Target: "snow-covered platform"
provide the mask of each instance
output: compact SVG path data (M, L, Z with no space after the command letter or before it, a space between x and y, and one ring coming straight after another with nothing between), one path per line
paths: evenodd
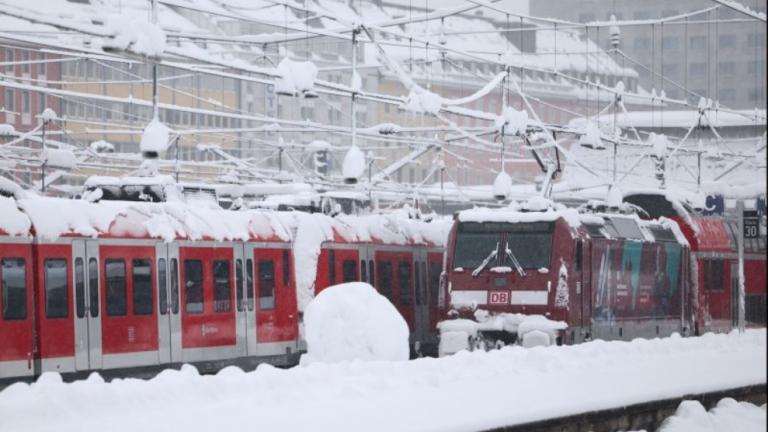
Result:
M574 346L524 349L516 346L489 352L463 352L445 358L395 362L352 362L332 364L316 363L284 370L265 365L248 374L231 367L214 376L200 376L194 368L186 367L179 371L166 371L150 381L127 379L106 383L95 374L85 381L64 385L56 374L45 374L36 384L15 384L0 393L0 429L12 431L76 431L107 428L111 431L161 430L198 431L252 429L256 430L477 431L650 401L766 383L766 330L749 330L745 334L707 335L694 338L671 338L625 342L596 341Z

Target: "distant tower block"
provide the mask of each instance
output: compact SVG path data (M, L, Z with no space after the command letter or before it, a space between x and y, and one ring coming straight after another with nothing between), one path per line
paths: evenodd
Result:
M615 15L611 14L610 20L612 24L609 28L609 37L611 45L613 49L618 49L620 45L621 37L621 32L620 28L617 24Z

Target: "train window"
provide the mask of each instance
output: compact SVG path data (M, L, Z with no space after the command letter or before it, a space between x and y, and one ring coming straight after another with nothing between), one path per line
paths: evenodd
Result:
M173 258L171 261L171 308L173 314L178 314L179 310L179 276L178 271L179 271L177 259Z
M250 258L246 262L246 289L247 307L249 311L253 311L254 307L254 293L253 262Z
M166 261L163 257L158 260L158 283L159 305L159 313L162 315L166 315L168 311L167 286L167 278Z
M364 260L361 260L360 262L361 276L361 281L363 282L367 282L367 267Z
M421 290L422 304L425 305L428 303L428 277L426 265L426 262L423 261L418 264L421 268Z
M607 237L611 238L616 239L621 237L619 233L614 226L610 221L611 220L606 219L605 223L603 226L603 228L607 234Z
M575 263L576 271L581 271L582 269L583 255L583 242L579 240L579 241L576 242L576 256Z
M77 318L83 318L85 315L85 286L84 263L83 259L79 257L75 259L75 294L76 314Z
M400 305L409 305L411 302L411 262L400 262L399 266L398 279L399 285Z
M106 289L106 312L108 316L121 316L126 315L127 311L126 290L126 278L125 261L121 259L108 259L105 261Z
M0 270L2 277L2 316L3 320L25 320L27 316L26 277L26 261L22 258L3 258Z
M46 318L64 318L68 317L68 287L67 264L65 259L45 259L45 271L44 275L46 296L45 300Z
M283 267L282 265L283 272L283 285L286 287L290 287L291 262L290 255L290 250L283 250Z
M243 311L243 275L242 260L237 258L235 262L236 278L236 305L237 311Z
M391 301L392 299L392 286L393 274L392 263L387 261L380 261L378 264L379 284L380 282L379 290L382 295Z
M100 308L99 301L99 289L98 266L97 258L89 258L88 266L89 288L89 301L90 317L98 317Z
M456 237L454 257L454 266L471 270L476 268L494 251L495 251L500 240L500 232L493 233L483 232L477 232L473 230L468 230L469 226L480 225L475 223L464 223L459 226L459 230Z
M357 280L357 269L355 260L344 260L342 266L342 270L343 282L353 282Z
M335 285L335 251L333 250L329 250L329 285Z
M417 306L423 304L422 296L421 281L421 271L420 267L419 262L415 262L415 301Z
M606 236L602 226L601 225L597 225L585 224L587 231L592 238L605 238Z
M231 309L231 283L230 276L231 272L230 268L231 266L229 260L217 260L213 262L214 288L214 310L217 312L229 312Z
M704 291L719 292L723 291L725 282L724 279L724 271L725 267L723 259L708 259L703 261Z
M374 264L373 260L369 260L369 273L368 277L370 285L374 286L375 288L375 281Z
M608 220L611 222L606 225L612 224L618 233L618 236L622 238L640 240L644 239L642 232L634 219L618 217L614 217Z
M439 289L440 281L440 277L442 270L442 263L432 261L429 265L430 271L429 280L429 284L430 294L429 303L435 307L438 303Z
M675 242L677 241L675 236L671 229L666 228L660 225L649 225L649 229L652 234L657 242Z
M152 278L151 280L151 261L148 259L133 259L132 264L133 303L133 313L136 315L152 315L153 311Z
M262 310L269 310L275 308L275 279L274 264L273 260L259 260L258 265L259 303L259 308Z
M184 260L185 280L185 312L192 314L198 314L202 313L204 309L203 286L203 268L201 260Z

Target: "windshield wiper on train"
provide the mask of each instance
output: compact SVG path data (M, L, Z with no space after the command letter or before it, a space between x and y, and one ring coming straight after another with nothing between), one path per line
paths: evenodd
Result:
M505 252L506 254L510 259L516 270L520 275L521 276L525 276L526 274L524 270L520 264L518 260L509 247L508 242L505 245Z
M474 277L478 276L481 271L496 257L499 245L498 241L495 248L491 252L477 268L472 272L472 276Z

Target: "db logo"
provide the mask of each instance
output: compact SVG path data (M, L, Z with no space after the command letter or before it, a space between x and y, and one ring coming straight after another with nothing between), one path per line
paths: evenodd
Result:
M506 291L490 291L489 294L489 299L488 304L503 304L505 305L510 303L510 293Z

